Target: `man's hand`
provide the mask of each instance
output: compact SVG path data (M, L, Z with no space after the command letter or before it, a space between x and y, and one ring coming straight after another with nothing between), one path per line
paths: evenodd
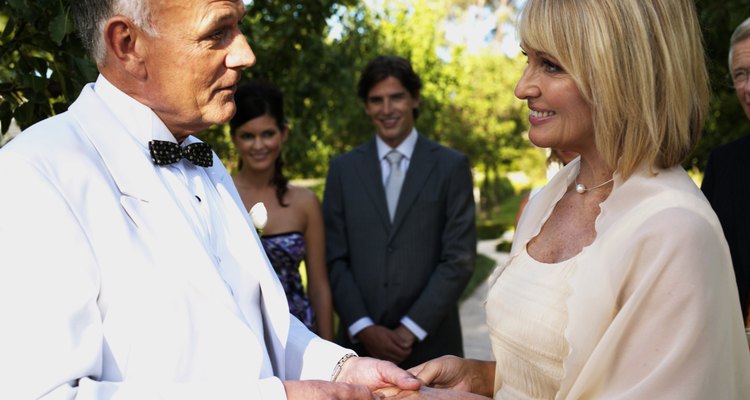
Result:
M351 357L343 365L341 371L336 379L336 382L359 385L365 385L369 390L387 394L394 394L402 390L413 391L419 389L421 384L413 375L390 362L367 357Z
M399 325L394 331L400 338L402 346L406 346L412 348L417 339L417 338L408 328L403 325Z
M318 399L345 400L351 399L356 400L374 400L381 399L380 395L373 394L365 385L356 385L341 383L334 383L325 381L309 380L303 381L284 381L283 383L288 400L316 400Z
M408 371L414 374L426 385L437 388L447 388L474 393L489 397L493 396L495 372L495 362L463 359L455 356L443 356L412 368Z
M395 331L379 325L371 325L358 333L357 338L362 342L369 354L376 358L393 362L397 364L401 362L411 354L411 344L408 339L403 338Z

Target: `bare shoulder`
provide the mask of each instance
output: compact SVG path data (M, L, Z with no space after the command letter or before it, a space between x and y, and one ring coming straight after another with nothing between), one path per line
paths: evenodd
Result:
M288 187L287 198L290 204L305 209L320 207L320 203L316 194L311 190L305 187L289 184Z

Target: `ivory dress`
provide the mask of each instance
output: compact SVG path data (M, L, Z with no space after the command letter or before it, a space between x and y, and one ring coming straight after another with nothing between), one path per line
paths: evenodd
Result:
M566 301L570 294L570 288L567 281L576 264L574 258L555 264L544 264L533 259L524 249L515 262L504 271L503 278L494 285L488 295L487 309L495 311L486 315L494 354L497 363L495 385L496 399L523 399L530 398L543 399L554 398L559 389L559 385L563 375L563 361L569 350L564 334L568 319Z
M580 158L565 167L529 202L520 219L508 262L492 274L486 309L496 366L495 399L539 398L550 399L750 399L750 361L728 248L717 218L698 188L681 167L653 171L642 167L625 182L615 173L613 191L603 203L595 224L597 238L576 256L559 264L538 263L525 252L529 240L537 235L554 207L578 173Z

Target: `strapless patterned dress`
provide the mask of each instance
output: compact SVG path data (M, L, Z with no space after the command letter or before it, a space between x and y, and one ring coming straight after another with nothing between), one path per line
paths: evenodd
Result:
M302 232L290 232L278 234L261 236L261 240L268 257L280 280L287 297L290 312L310 329L315 331L315 319L313 310L302 283L299 271L300 263L305 258L305 242Z

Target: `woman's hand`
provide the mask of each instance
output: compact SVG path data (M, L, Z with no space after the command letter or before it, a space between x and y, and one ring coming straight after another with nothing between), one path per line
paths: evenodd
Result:
M495 362L465 359L454 356L443 356L417 366L409 370L426 385L435 388L446 388L478 394L489 397L493 395L495 371Z

